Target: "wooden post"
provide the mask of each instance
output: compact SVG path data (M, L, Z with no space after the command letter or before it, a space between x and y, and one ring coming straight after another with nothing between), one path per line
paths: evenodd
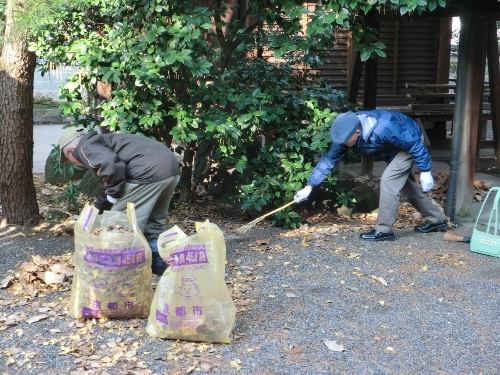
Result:
M377 77L378 63L378 59L376 56L375 58L371 58L365 62L365 78L364 101L364 106L369 109L376 109L377 91L377 84L378 82Z
M364 107L371 109L376 109L377 91L378 56L374 58L371 58L365 62L365 77L364 100ZM374 157L373 155L362 155L361 164L361 175L373 175ZM375 20L375 13L373 11L367 15L367 19L369 25L377 30L379 29L379 22Z
M361 61L359 51L355 51L354 41L350 35L349 39L348 54L348 78L347 85L348 101L354 105L356 105L360 82L362 73L362 69L363 65Z
M393 66L392 73L393 71L392 82L392 94L395 95L397 94L397 85L398 71L399 49L399 38L400 22L399 20L395 20L394 41L394 49Z
M439 33L438 46L436 74L435 82L438 84L449 84L450 55L451 47L452 25L452 17L447 17L439 19ZM446 92L446 89L437 89L437 92Z
M377 85L377 58L374 59L370 59L365 62L365 78L364 101L364 106L370 109L376 109ZM373 155L362 155L361 162L361 169L360 174L364 175L373 176L374 157Z
M448 84L449 80L451 41L452 31L452 17L439 18L439 36L438 40L437 63L435 75L435 83L440 84ZM446 121L436 121L434 124L434 130L431 132L433 139L441 142L446 141L447 134ZM445 92L450 91L447 89L437 89L436 92ZM450 103L449 99L443 99L443 103L446 104Z
M487 23L487 33L488 45L487 52L488 62L489 82L490 94L491 114L494 144L495 163L498 171L500 168L500 121L497 111L500 110L500 77L499 56L496 21L493 19L489 19Z
M454 214L460 218L470 217L472 213L472 203L478 131L481 118L486 52L485 19L472 9L466 9L461 15L461 25L458 69L462 69L462 74L457 77L457 90L454 121L454 126L461 127L461 131L456 133L461 135L461 139L453 139L460 142L460 163L458 167L456 198Z

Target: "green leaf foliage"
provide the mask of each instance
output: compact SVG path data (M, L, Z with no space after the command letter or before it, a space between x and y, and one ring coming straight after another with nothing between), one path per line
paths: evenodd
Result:
M88 127L104 126L113 131L143 134L167 143L175 142L189 151L184 155L210 159L210 164L224 170L234 170L238 191L231 196L246 209L274 208L290 201L296 191L302 188L315 164L314 159L329 147L328 129L336 114L348 108L345 94L328 87L313 71L321 64L324 51L335 44L335 31L339 28L350 28L362 59L385 57L385 46L377 40L377 31L367 26L365 15L383 8L404 13L421 12L444 4L442 0L376 0L324 1L307 8L297 0L248 0L247 12L241 12L237 3L200 1L144 0L133 2L122 0L72 0L60 4L53 20L29 46L36 53L45 73L54 64L76 64L81 71L60 87L61 108L76 124ZM200 182L210 178L210 169L198 171L190 158L184 161L182 186L192 193ZM338 186L333 175L321 185L333 207L349 198ZM290 208L275 215L276 223L290 227L298 226L301 218ZM298 64L312 68L297 72L293 69ZM306 13L308 22L304 30L303 17Z

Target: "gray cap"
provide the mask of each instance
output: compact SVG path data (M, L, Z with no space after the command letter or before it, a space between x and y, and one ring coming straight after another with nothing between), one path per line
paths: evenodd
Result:
M85 129L81 128L73 127L68 127L63 130L63 131L60 136L58 141L58 145L60 150L60 162L64 161L65 157L62 150L66 146L70 143L75 139L85 134Z
M332 141L337 144L343 144L347 142L351 138L355 131L361 128L361 124L357 116L352 112L347 112L336 116L338 117L334 120L330 129L330 137Z

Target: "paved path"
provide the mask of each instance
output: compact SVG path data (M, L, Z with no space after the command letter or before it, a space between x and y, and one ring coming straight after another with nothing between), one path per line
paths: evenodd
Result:
M66 124L45 124L41 125L34 125L34 148L33 173L37 174L41 174L45 173L45 164L48 157L53 148L52 145L57 143L63 127Z

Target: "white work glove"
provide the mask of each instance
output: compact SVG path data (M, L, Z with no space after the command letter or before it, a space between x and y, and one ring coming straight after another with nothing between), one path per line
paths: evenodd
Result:
M107 198L108 202L112 203L113 205L117 203L118 199L114 198L109 195L107 195Z
M424 192L430 191L433 188L434 184L434 180L430 171L426 171L428 172L421 172L420 179L421 185Z
M296 193L294 197L295 202L299 203L300 202L306 200L310 194L312 190L312 188L308 186L306 186L306 187Z

